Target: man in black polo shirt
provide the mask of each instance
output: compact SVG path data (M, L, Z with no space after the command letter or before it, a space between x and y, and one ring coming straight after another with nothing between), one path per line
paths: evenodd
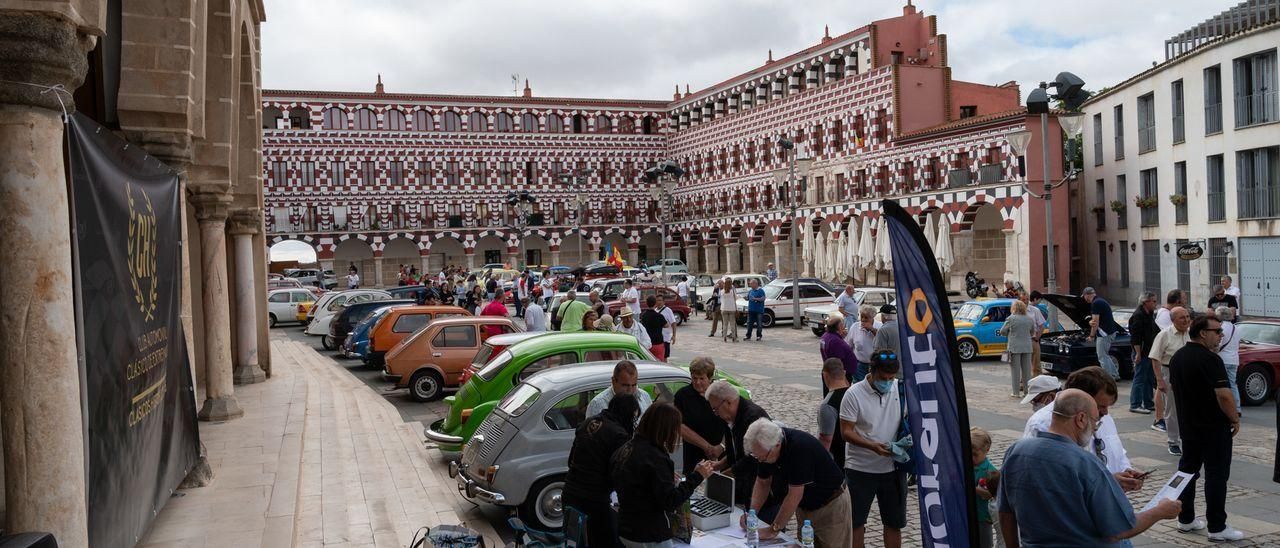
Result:
M766 417L752 423L746 431L744 445L759 464L749 508L765 515L774 515L759 528L760 540L769 539L784 531L794 513L800 523L808 519L814 531L815 544L819 546L848 546L852 543L851 506L849 494L845 488L844 475L821 442L806 432L784 427ZM775 513L763 508L769 498L780 501Z
M725 451L717 467L735 479L735 501L746 501L751 497L752 489L756 479L758 464L750 455L744 443L744 436L750 425L760 418L770 418L767 412L749 399L741 396L736 387L724 380L716 380L707 390L705 397L714 414L730 426L730 434L725 440Z
M1215 352L1222 339L1221 322L1212 316L1204 316L1194 320L1189 329L1189 341L1171 357L1169 366L1170 382L1179 411L1177 418L1182 438L1182 454L1179 465L1179 471L1198 475L1203 465L1208 539L1215 542L1241 540L1244 534L1226 524L1225 502L1232 455L1232 439L1239 430L1239 417L1226 375L1223 361ZM1194 477L1179 497L1182 503L1178 527L1180 531L1188 532L1206 528L1206 522L1195 517L1195 481Z

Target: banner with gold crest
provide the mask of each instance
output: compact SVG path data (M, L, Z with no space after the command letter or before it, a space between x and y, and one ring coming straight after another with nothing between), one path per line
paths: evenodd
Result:
M133 547L197 460L199 444L194 391L180 319L182 271L179 178L171 168L85 116L75 112L68 121L68 152L78 261L75 270L80 288L83 367L87 436L89 535L92 547Z

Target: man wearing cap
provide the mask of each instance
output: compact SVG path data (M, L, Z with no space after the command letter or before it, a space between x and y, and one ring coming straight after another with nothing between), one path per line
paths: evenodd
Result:
M778 272L773 262L768 263L765 275L770 282L776 280L778 276Z
M1027 394L1021 401L1022 405L1032 404L1034 411L1039 411L1047 405L1054 401L1057 394L1061 389L1061 382L1057 377L1050 375L1039 375L1031 379L1027 384Z
M881 306L879 310L882 324L878 329L873 341L873 348L876 350L886 349L891 350L896 354L900 353L899 335L896 317L896 307L891 304L886 304ZM901 378L901 371L898 376Z
M617 332L630 334L636 337L642 348L650 348L652 343L647 331L636 319L630 308L625 306L620 309L619 316L619 322L614 326L613 330Z

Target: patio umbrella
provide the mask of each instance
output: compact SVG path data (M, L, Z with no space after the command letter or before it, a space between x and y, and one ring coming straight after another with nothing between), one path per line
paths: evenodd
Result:
M923 231L930 249L936 253L937 249L936 244L936 236L937 230L935 224L933 215L929 213Z
M877 234L877 259L880 269L885 270L892 270L892 258L890 244L889 232L885 218L882 214L879 218Z
M857 256L857 261L860 268L867 269L872 268L875 263L875 250L874 241L871 233L872 221L865 218L862 219L862 225Z
M819 231L815 237L815 245L813 254L814 258L813 267L813 273L814 277L822 278L824 275L826 258L827 240L825 236Z
M826 274L825 278L829 280L838 279L842 270L842 266L839 260L843 247L843 240L838 238L839 233L833 233L832 237L829 241L828 258L826 265ZM839 281L844 281L840 278Z
M849 238L849 231L847 228L842 231L832 268L832 275L836 280L843 281L847 269L848 257L847 242Z
M850 216L846 230L846 240L844 244L845 251L844 258L841 264L843 271L853 278L857 279L858 257L859 237L857 219L855 216Z
M806 247L806 252L804 256L804 266L803 271L808 272L812 272L812 266L815 258L814 256L816 249L816 242L815 233L810 219L804 219L804 232Z
M947 273L954 263L955 258L953 253L950 236L951 228L951 222L942 217L939 223L936 248L936 256L938 263L939 269L943 274Z

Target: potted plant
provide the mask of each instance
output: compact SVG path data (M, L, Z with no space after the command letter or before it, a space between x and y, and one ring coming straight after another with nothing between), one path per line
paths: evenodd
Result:
M1096 205L1091 208L1091 211L1096 214L1101 213L1105 211L1104 207L1100 205Z
M1114 200L1110 203L1110 207L1112 211L1118 214L1122 214L1127 210L1127 205L1122 201L1118 200Z
M1182 206L1186 204L1187 198L1185 194L1173 194L1169 196L1170 202L1176 206Z
M1158 206L1158 200L1154 197L1150 197L1134 196L1134 204L1141 209L1146 209L1153 208Z

